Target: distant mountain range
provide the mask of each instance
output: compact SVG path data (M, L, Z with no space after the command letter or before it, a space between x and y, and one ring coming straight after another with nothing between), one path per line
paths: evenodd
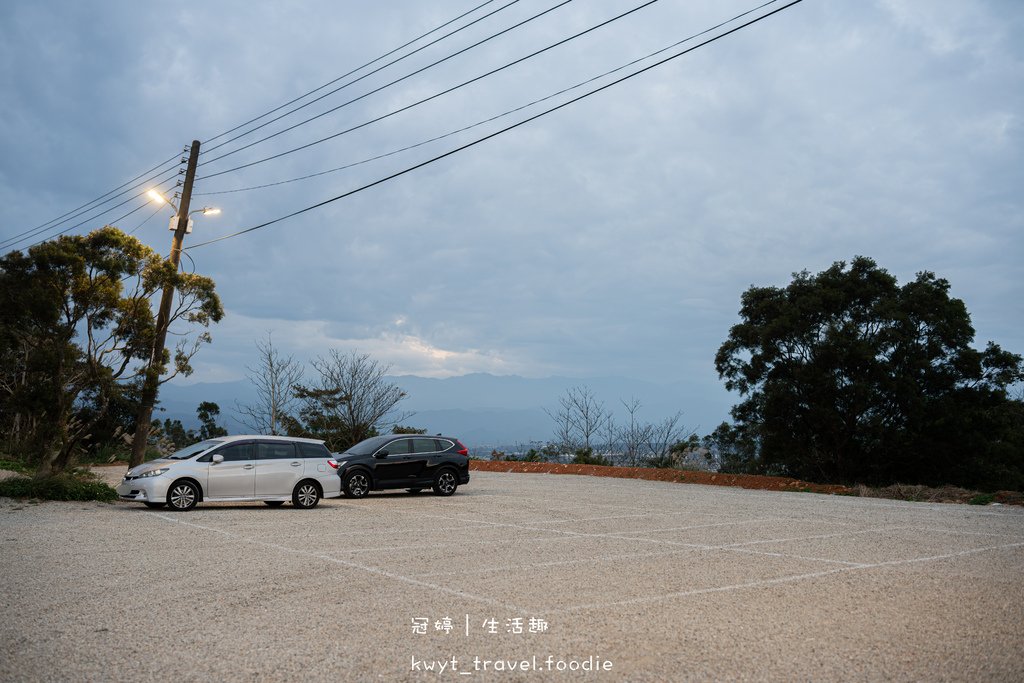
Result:
M473 448L505 448L536 441L545 442L552 438L554 424L543 409L556 410L560 396L570 387L586 385L619 419L625 416L621 401L635 397L641 401L640 419L655 422L682 410L684 425L704 435L726 418L730 401L723 389L709 395L683 383L662 384L626 378L612 377L582 379L561 377L529 378L476 373L441 379L406 375L389 377L409 395L399 405L400 410L413 413L403 424L427 429L429 433L444 433L458 437ZM198 426L195 410L201 401L213 401L221 407L221 422L232 434L250 431L238 419L237 405L254 402L255 389L248 380L221 383L167 384L161 389L158 419L180 419L186 427Z

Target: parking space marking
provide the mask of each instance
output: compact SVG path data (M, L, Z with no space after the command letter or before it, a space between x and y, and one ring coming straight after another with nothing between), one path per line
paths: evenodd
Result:
M549 611L549 615L604 608L635 605L700 595L718 593L790 583L849 572L949 559L990 551L1024 547L1024 542L965 550L953 553L916 558L912 558L831 569L794 575L733 584L722 586L667 593L646 597L634 598L627 600L573 606Z
M592 533L576 532L558 529L545 529L500 522L489 522L493 525L509 527L526 530L549 531L579 538L607 538L668 545L691 550L719 550L774 557L843 565L845 567L862 567L863 563L766 551L759 551L743 548L747 543L716 545L648 538L635 535L656 530L640 530L631 532ZM750 542L751 543L767 543L797 540L803 540L889 530L902 527L881 527L871 529L805 537L796 539L780 539ZM778 520L778 518L763 518L736 522L728 522L660 530L669 531L725 526ZM497 544L507 543L507 540L485 542ZM410 512L419 516L436 517L422 513ZM487 523L482 520L472 520L477 523ZM545 566L547 563L540 563L532 566ZM605 558L598 557L593 561L600 561ZM555 539L545 538L539 540L546 541ZM645 555L637 554L633 556L641 557Z
M401 546L382 546L359 548L349 548L333 551L340 553L352 553L391 552L407 550L418 550L436 548L437 543L423 543ZM489 540L462 540L458 541L458 546L473 545L506 545L510 543L508 538ZM565 539L559 536L520 539L522 543L533 544L555 541L564 541Z
M159 513L146 513L168 522L220 534L235 541L250 544L305 557L312 558L358 570L418 587L429 589L520 613L524 613L528 611L501 601L409 577L377 567L369 566L323 554L311 552L244 536L216 528L185 521Z
M470 520L466 519L461 521L527 530L546 531L578 538L609 538L667 545L692 550L714 550L747 554L841 565L840 570L857 569L882 566L888 563L864 563L767 551L759 551L747 547L753 545L823 539L910 529L915 527L905 525L878 527L824 534L774 539L766 539L736 543L715 545L649 538L637 535L657 531L687 530L694 528L704 528L770 521L778 521L779 518L762 518L735 522L731 522L658 530L641 530L622 532L598 533L589 533L558 529L549 529L515 524L507 522L491 522L487 520ZM409 514L426 517L440 517L440 516L408 511ZM911 558L907 560L899 560L894 562L916 561L920 558ZM526 567L546 566L547 562ZM507 541L492 541L487 543L507 543ZM592 561L603 561L599 556ZM460 518L443 517L448 520Z
M680 549L642 553L628 553L585 558L574 560L559 560L508 566L490 567L466 570L459 570L418 574L413 576L422 577L479 574L523 570L529 570L546 567L567 566L577 564L589 564L597 562L613 561L623 559L650 558L692 552L700 549L696 548L678 548Z
M905 527L908 530L932 532L937 533L973 535L988 536L1000 538L1009 538L1024 541L1024 537L1018 534L1011 534L973 531L924 527L914 525Z
M733 552L786 559L793 559L843 565L853 567L863 567L865 563L852 562L852 561L823 558L764 551L758 551L745 548L725 546L709 546L709 550L724 550L729 552Z
M755 545L800 541L825 539L882 532L902 530L909 529L903 525L896 526L876 527L858 530L854 530L824 534L796 537L773 539L766 539L726 544L713 547L724 549L732 549Z

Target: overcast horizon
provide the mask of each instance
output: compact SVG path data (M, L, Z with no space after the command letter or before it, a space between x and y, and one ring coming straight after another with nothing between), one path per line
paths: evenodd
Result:
M263 229L187 252L186 266L214 278L227 313L194 363L189 383L239 380L256 361L255 341L272 331L275 345L303 361L334 348L370 353L395 375L449 377L478 372L529 377L622 377L666 384L682 382L713 406L732 404L712 366L715 352L737 320L741 293L751 285L786 285L794 271L817 272L856 255L869 256L904 283L925 269L949 280L952 295L965 301L982 348L989 339L1016 353L1024 353L1024 127L1024 3L992 0L879 0L861 3L805 2L561 110L394 180ZM73 210L172 156L195 138L206 141L192 206L218 205L220 216L197 216L187 247L280 217L415 165L566 100L579 90L494 121L400 153L302 181L243 191L368 160L458 130L609 71L757 6L757 2L654 3L584 37L430 102L304 150L221 175L211 175L326 137L417 101L639 6L641 2L570 3L458 57L275 138L213 162L215 157L357 97L558 3L522 0L442 42L220 150L215 136L312 90L477 6L481 2L256 4L227 1L174 8L132 3L10 0L0 7L3 145L0 198L7 212L1 242ZM143 207L115 224L166 255L171 211L136 201L71 230L81 234ZM495 1L445 30L506 5ZM60 222L37 238L74 225Z

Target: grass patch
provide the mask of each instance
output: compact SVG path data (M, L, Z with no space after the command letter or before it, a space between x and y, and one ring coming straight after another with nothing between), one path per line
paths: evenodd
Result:
M68 501L112 501L118 498L116 491L105 483L98 481L90 475L86 477L77 472L40 479L28 477L13 477L0 481L0 496L15 498L29 498Z
M995 494L987 493L983 493L974 496L968 500L968 504L973 505L987 505L991 503L995 500Z
M23 474L28 474L32 472L32 468L21 462L7 459L0 459L0 470L5 470L17 472Z
M874 488L862 485L856 487L856 494L862 497L880 498L918 502L987 504L995 499L994 494L986 494L954 486L930 487L922 485L895 484L879 488ZM973 503L974 500L986 499L985 502Z

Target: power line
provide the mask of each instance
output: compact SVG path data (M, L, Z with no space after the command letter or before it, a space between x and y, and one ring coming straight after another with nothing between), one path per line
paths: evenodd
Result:
M157 175L166 171L167 164L177 159L178 154L169 159L102 195L45 223L4 239L0 243L0 248L4 248L27 239L75 218L114 199L124 193L118 191L153 171L157 171ZM105 201L100 201L115 193L119 193ZM152 176L142 183L152 180L156 176Z
M502 30L487 37L454 53L448 55L436 61L366 93L343 103L314 116L292 125L260 139L242 146L201 163L200 167L209 164L274 138L284 133L288 132L368 97L396 84L421 73L440 64L464 53L500 36L510 32L555 10L560 8L574 0L563 0L556 5ZM202 177L206 178L218 175L249 166L254 164L249 164ZM453 90L473 82L473 80L453 88ZM254 163L262 163L262 161L268 160L282 155L277 155ZM658 1L659 0L649 0L645 6ZM311 144L316 144L330 138L326 138ZM393 114L404 110L404 108L391 113ZM446 91L443 93L439 93L436 97L451 91ZM367 123L372 123L381 119L377 119ZM428 100L424 100L416 104L420 104ZM491 74L486 74L477 79L481 78ZM290 150L288 153L297 150ZM498 69L492 74L502 69ZM512 64L502 68L506 68Z
M132 229L126 233L129 235L132 235L140 229L151 219L164 208L162 205L156 208L150 215Z
M0 244L0 248L7 248L76 218L128 192L154 180L167 169L161 168L177 160L180 155L176 154L152 168L137 175L128 181L90 201L46 222L5 239ZM278 111L375 63L472 14L497 0L486 1L403 44L329 82L250 120L213 137L209 141L218 139ZM467 25L472 25L519 1L514 0L501 8L482 17ZM55 237L83 224L79 224L50 236ZM138 183L146 175L156 173Z
M314 178L354 167L399 154L467 131L508 116L582 87L654 57L720 28L775 3L780 0L768 0L767 2L700 32L612 69L540 98L477 122L422 141L364 159L333 168L289 179L236 189L198 193L193 196L205 196L238 193L288 184Z
M205 175L200 178L204 180L267 162L322 143L378 122L438 98L537 56L610 24L658 2L660 0L649 0L616 16L499 67L415 102L339 132L314 141L259 160L244 164L222 171ZM346 103L347 105L377 91L372 91L361 97ZM565 0L563 4L572 0ZM258 141L249 145L258 144Z
M62 230L52 234L29 245L30 248L50 239L66 234L75 229L91 223L96 219L134 200L145 196L146 192L140 192L111 207L93 215L76 224L70 226ZM108 224L114 224L133 214L147 205L148 201L125 214L108 222ZM176 173L160 182L156 187L160 187L171 179L176 177ZM20 242L31 238L27 237L17 241Z
M514 0L501 7L470 22L459 28L393 60L375 69L324 94L297 107L232 138L212 147L205 149L201 154L206 154L248 135L309 106L330 96L364 79L377 73L382 70L418 53L419 52L432 46L478 23L519 2L521 0ZM351 71L344 75L333 80L329 83L314 90L280 107L249 122L253 122L285 107L344 78L355 73L368 66L419 40L433 32L456 21L452 20L423 36L400 47L358 68ZM321 114L296 125L303 125L335 110L329 110ZM289 128L274 134L273 137L291 129ZM388 85L392 85L409 76L403 78ZM456 19L461 18L464 14ZM488 0L492 2L495 0ZM270 138L263 138L265 140ZM244 147L239 149L246 149ZM226 154L221 156L228 156ZM216 137L222 137L223 135ZM210 160L215 161L216 159Z
M487 0L487 1L417 37L350 71L273 109L217 135L203 142L204 146L211 142L242 128L301 100L306 97L319 91L403 49L442 29L484 7L497 0ZM518 1L514 0L503 7L488 14L480 19L486 18ZM465 26L469 26L481 20L477 20ZM215 149L222 145L218 145L209 149Z
M410 167L344 193L272 220L226 235L190 246L188 250L195 249L256 231L321 207L384 183L434 163L519 127L617 85L754 24L798 4L804 0L790 0L790 2L686 49L658 61L613 81L509 126Z

